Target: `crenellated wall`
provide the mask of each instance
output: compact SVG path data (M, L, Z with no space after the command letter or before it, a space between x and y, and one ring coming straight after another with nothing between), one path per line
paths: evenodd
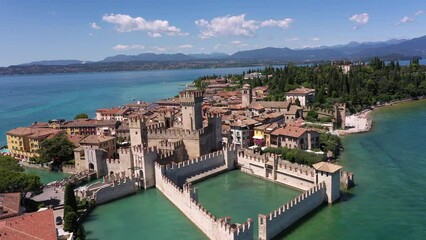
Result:
M289 162L284 160L278 160L276 171L276 177L275 181L299 189L306 190L312 187L315 183L315 169L312 168L305 165L298 164Z
M210 239L225 240L253 240L253 228L252 219L248 219L244 224L230 224L230 218L218 218L206 210L198 201L198 195L192 188L191 184L184 184L182 189L177 186L173 181L167 178L164 174L167 170L166 167L156 164L155 168L156 178L156 187L184 214Z
M324 181L318 184L299 195L294 199L268 214L267 215L259 214L258 218L259 234L259 240L267 240L271 239L276 236L313 210L323 204L326 200L326 187Z
M93 199L97 205L105 203L134 193L139 189L139 177L133 175L130 177L126 176L125 172L120 172L122 173L117 173L106 176L103 177L103 182L94 183L86 187L75 189L75 195L81 198Z
M107 169L107 173L108 175L112 173L118 173L125 172L126 176L131 176L133 173L133 159L132 157L130 148L121 148L117 150L118 158L114 159L107 159L105 160Z
M283 184L302 190L306 190L315 185L315 169L308 166L289 162L290 161L281 160L277 155L269 154L260 155L248 154L242 151L238 153L237 161L241 171L253 175L269 180Z
M177 163L173 163L171 164L165 165L165 173L164 171L165 176L171 180L179 186L182 186L185 182L187 178L194 176L213 169L221 166L225 166L224 152L222 150L216 152L210 153L197 158Z

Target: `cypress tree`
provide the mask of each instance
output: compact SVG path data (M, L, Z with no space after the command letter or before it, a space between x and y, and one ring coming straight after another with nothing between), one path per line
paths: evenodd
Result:
M74 192L74 184L68 184L65 186L64 195L64 217L66 213L66 212L71 211L75 213L77 213L77 203L76 198Z

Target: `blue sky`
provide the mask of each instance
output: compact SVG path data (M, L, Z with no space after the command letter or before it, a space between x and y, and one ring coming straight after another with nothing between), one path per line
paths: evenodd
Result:
M0 66L5 66L38 60L75 59L96 61L116 54L138 54L143 52L166 53L207 53L216 52L233 53L237 51L267 47L281 47L298 48L340 44L356 41L360 42L419 37L426 34L426 2L422 0L397 1L391 0L341 0L337 1L315 0L265 0L261 1L243 0L168 0L164 1L128 0L26 0L0 0Z

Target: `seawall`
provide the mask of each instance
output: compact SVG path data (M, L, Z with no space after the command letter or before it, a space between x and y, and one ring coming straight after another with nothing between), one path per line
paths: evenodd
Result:
M287 229L289 227L307 214L321 205L325 202L326 198L326 187L324 181L306 191L287 203L277 209L266 215L260 213L258 217L259 235L259 240L267 240L271 239Z
M198 201L198 193L192 188L191 184L185 183L182 189L164 175L166 171L165 167L156 164L156 188L160 191L187 217L210 239L225 240L249 240L253 239L253 230L252 219L248 219L245 223L239 224L231 224L231 220L229 217L223 218L218 218L206 210Z

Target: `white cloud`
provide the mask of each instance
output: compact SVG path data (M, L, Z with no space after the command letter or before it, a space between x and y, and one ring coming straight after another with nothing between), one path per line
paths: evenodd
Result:
M207 20L202 19L195 21L196 25L197 25L201 28L201 32L200 37L203 39L214 37L221 35L228 36L253 36L255 31L258 27L254 20L245 20L245 14L236 16L227 16L219 17L215 18L210 21L205 21Z
M122 14L110 14L108 15L104 15L102 19L104 21L115 25L116 31L121 32L143 31L147 31L149 36L154 37L160 37L162 32L170 36L181 35L189 35L183 32L175 26L170 25L168 21L164 20L158 20L148 21L141 17L136 17L134 18L128 15Z
M287 38L286 41L297 41L300 39L297 37L293 37L291 38Z
M98 25L97 24L96 22L92 22L90 25L92 29L98 30L102 28Z
M369 19L369 15L367 13L363 13L361 14L356 14L349 18L349 20L359 24L362 24L363 25L368 23Z
M294 19L289 18L285 18L287 19L277 20L270 19L268 20L262 21L260 25L262 27L277 27L281 28L286 29L290 27L290 24L294 22Z
M156 52L163 52L167 50L167 49L163 47L153 46L155 47L151 47L150 49Z
M155 32L156 33L150 32L146 33L149 34L147 35L154 38L158 38L163 36L159 33Z
M210 21L203 19L196 20L195 23L201 30L200 31L199 38L205 39L220 36L240 36L249 37L253 36L258 29L262 27L277 27L285 29L289 27L294 20L289 18L284 19L280 20L275 20L271 19L259 22L254 20L247 20L245 14L234 16L230 16L230 15L219 17L214 18Z
M423 14L424 13L423 10L419 10L417 11L411 16L405 16L397 23L395 24L398 25L408 23L415 21L415 18Z
M369 21L369 15L367 13L363 13L361 14L356 14L350 17L349 20L355 22L357 25L353 27L353 30L357 30L358 29L362 26L368 23Z
M423 14L425 12L423 10L419 10L415 12L415 16L418 16Z
M119 44L111 48L115 51L119 51L136 50L140 50L145 49L145 46L137 44L131 45L125 45Z
M228 44L224 46L229 48L230 47L235 48L235 47L239 48L248 46L248 44L242 42L242 41L234 40L236 41L232 41Z
M238 45L242 44L242 42L237 40L235 41L231 41L230 44L234 45Z
M405 16L398 22L402 24L403 23L408 23L414 21L414 19L413 18L408 16Z
M178 46L179 49L188 49L193 48L193 45L189 44L186 44Z
M221 44L217 44L212 48L215 50L219 49L223 46Z
M319 37L316 37L312 38L312 41L319 41L321 39Z

